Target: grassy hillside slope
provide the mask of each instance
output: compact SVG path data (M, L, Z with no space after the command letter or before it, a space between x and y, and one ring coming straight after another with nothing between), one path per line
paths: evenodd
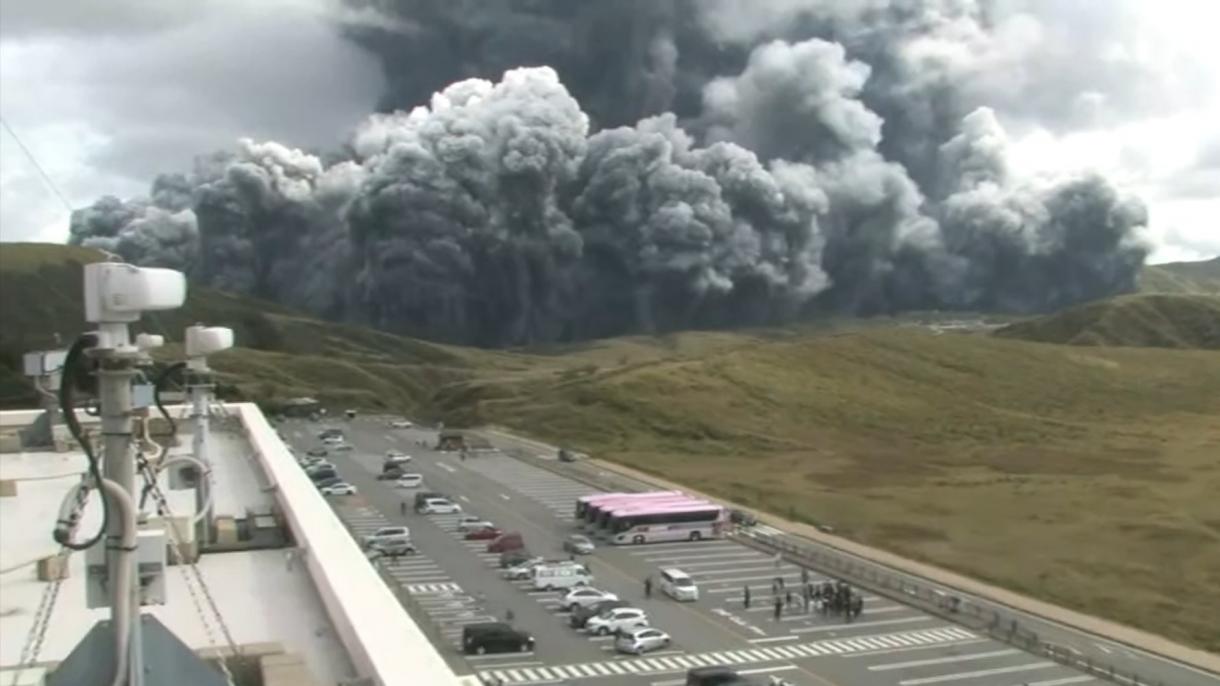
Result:
M149 326L179 340L181 328L194 321L234 326L241 348L216 357L230 391L261 400L309 393L339 406L379 407L444 418L452 424L493 423L676 479L784 515L834 526L845 535L1213 650L1220 650L1211 609L1220 603L1220 392L1220 357L1214 351L1057 346L982 335L934 332L913 323L845 332L839 327L626 338L523 351L490 352L436 345L309 319L272 305L193 288L187 309L149 319ZM66 247L0 245L0 375L27 348L46 345L53 330L69 337L81 329L79 263L96 255ZM3 395L29 393L11 371Z
M1170 263L1146 266L1139 278L1139 291L1147 293L1172 293L1220 295L1220 256L1204 261Z
M1139 294L1118 297L1077 306L1051 315L1009 325L996 331L997 336L1049 343L1143 347L1188 348L1220 350L1220 296L1171 294Z
M1220 607L1220 424L1220 357L1212 352L1058 347L969 335L941 335L896 329L787 341L760 341L692 359L645 362L537 383L470 382L446 390L470 421L492 421L798 519L831 524L846 535L1083 610L1220 650L1209 608Z
M215 356L213 362L229 395L269 401L308 394L337 405L352 403L364 407L417 411L437 386L469 376L472 369L513 369L514 355L451 347L409 339L358 327L334 324L303 316L275 304L192 286L185 306L179 310L148 314L134 328L164 335L168 341L181 341L185 326L199 323L232 326L239 349ZM65 346L85 327L82 302L82 265L102 259L98 251L62 245L5 243L0 250L0 406L28 406L36 400L21 373L21 354L30 350L56 346L56 332ZM170 345L164 354L175 355L178 349Z

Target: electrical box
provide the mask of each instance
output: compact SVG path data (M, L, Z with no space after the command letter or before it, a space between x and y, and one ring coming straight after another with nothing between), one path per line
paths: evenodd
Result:
M24 375L31 377L37 377L60 373L66 356L66 351L60 350L38 351L26 353L23 357L23 367Z
M142 605L166 603L166 537L162 528L139 530L137 537L137 549L134 554L136 558L138 580ZM110 582L106 561L106 547L100 543L86 550L85 561L86 605L91 609L110 607Z
M152 384L141 383L137 383L132 385L132 408L137 409L148 408L154 406L154 388Z

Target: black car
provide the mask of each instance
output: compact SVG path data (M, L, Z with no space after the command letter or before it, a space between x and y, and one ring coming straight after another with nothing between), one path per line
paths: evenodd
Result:
M376 477L379 480L396 480L407 473L396 467L392 468L386 469Z
M629 607L631 604L624 600L606 600L587 606L578 606L571 613L569 617L570 626L577 629L584 628L590 619L612 609L623 607Z
M327 479L338 477L337 472L333 469L322 469L308 474L311 480L315 483Z
M754 686L751 682L731 668L726 666L709 666L707 667L699 667L691 669L687 672L685 686Z
M528 652L533 649L535 641L531 635L504 622L493 622L467 625L463 628L462 639L462 649L465 654L478 654L512 652Z
M730 521L735 524L742 526L755 526L758 522L757 518L750 513L742 510L735 509L730 511Z
M449 499L447 495L437 492L416 492L414 495L414 509L417 511L421 509L428 499L440 498Z
M325 457L328 455L328 451L324 448L315 448L307 450L306 455L312 457Z

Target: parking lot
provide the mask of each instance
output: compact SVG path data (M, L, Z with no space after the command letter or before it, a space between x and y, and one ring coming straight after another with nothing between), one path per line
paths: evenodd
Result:
M440 491L452 497L465 511L491 521L504 530L521 532L530 551L549 558L567 558L560 541L575 530L572 518L576 498L596 491L587 485L498 453L476 453L467 459L430 449L437 435L432 430L390 428L385 419L363 418L324 424L342 428L354 450L329 454L340 475L359 489L358 495L330 497L336 511L354 533L361 536L386 525L408 525L419 553L380 563L399 588L411 596L410 608L418 621L428 623L454 667L476 671L488 683L513 684L587 682L592 686L681 684L685 670L698 665L728 664L764 683L771 674L804 686L871 684L894 686L949 684L968 686L1056 686L1091 682L1092 678L986 638L892 600L865 593L863 614L853 621L807 609L798 594L790 604L782 591L780 616L776 619L771 584L781 575L787 588L800 587L803 570L731 540L602 547L582 559L594 574L595 586L614 593L648 613L650 624L670 634L672 645L639 657L616 654L612 636L594 636L570 628L556 592L534 590L528 582L501 579L497 553L486 553L486 541L467 541L456 528L459 515L417 515L410 508L414 490ZM460 656L458 643L464 625L503 619L511 613L514 625L532 633L537 642L532 652ZM664 567L678 567L697 580L701 599L680 604L655 591L646 599L644 580ZM424 475L421 489L396 489L391 481L376 481L386 450L401 450L414 457L406 470ZM317 435L323 424L291 419L280 427L289 443L300 450L318 446ZM804 572L814 584L826 578ZM747 608L744 596L748 587L752 598Z

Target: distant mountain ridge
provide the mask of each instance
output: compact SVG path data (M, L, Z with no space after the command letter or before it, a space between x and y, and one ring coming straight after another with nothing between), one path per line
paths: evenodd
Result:
M1164 293L1220 295L1220 255L1212 259L1203 261L1170 263L1146 266L1139 278L1138 289L1140 293Z
M1220 295L1199 295L1156 293L1143 293L1117 297L1077 306L1057 313L1005 326L995 332L996 336L1055 344L1171 348L1220 350Z

